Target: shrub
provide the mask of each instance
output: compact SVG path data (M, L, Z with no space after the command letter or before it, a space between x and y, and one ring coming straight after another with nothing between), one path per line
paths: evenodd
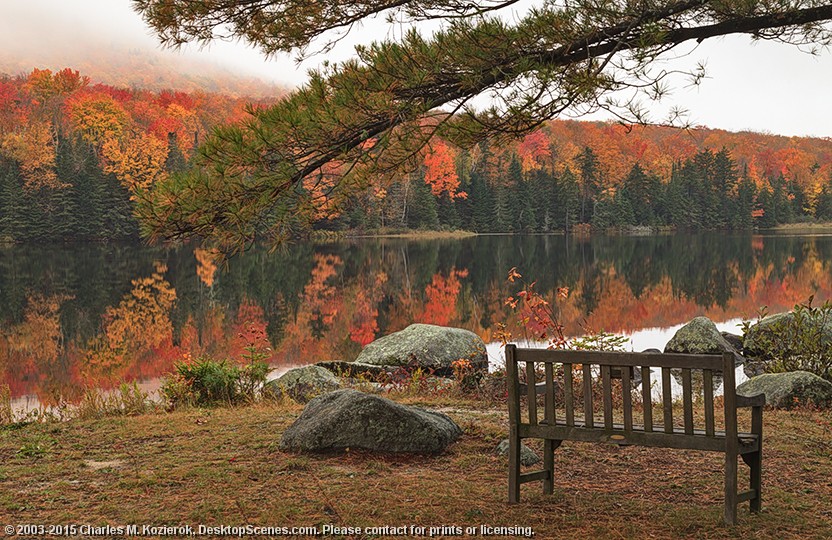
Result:
M209 358L201 358L194 362L182 361L175 365L175 372L167 377L162 386L162 394L172 409L182 405L205 406L220 404L228 404L232 405L255 400L260 395L270 369L267 363L255 358L243 366L236 366L225 360L216 360Z
M791 316L785 317L767 326L752 330L752 322L743 321L743 331L748 340L749 332L753 332L753 350L746 349L745 353L764 362L766 371L773 372L807 371L832 382L832 317L832 304L828 301L819 307L812 307L813 297L809 297L807 303L796 305ZM760 311L757 322L765 318L766 308Z

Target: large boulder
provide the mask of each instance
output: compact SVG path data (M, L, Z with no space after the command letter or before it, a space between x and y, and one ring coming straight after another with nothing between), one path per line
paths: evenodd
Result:
M488 362L485 344L476 334L467 330L426 324L412 324L405 329L380 338L368 344L354 361L359 365L366 364L378 366L386 366L412 368L419 368L432 371L435 375L449 376L453 374L452 362L462 359L469 361L476 370L487 370Z
M340 361L325 361L314 364L331 371L343 377L356 378L363 378L371 380L386 380L390 378L391 372L394 368L389 368L382 366L352 362Z
M735 357L736 364L745 361L720 332L712 321L706 317L702 316L693 319L678 330L665 347L664 353L712 354L721 354L725 352L731 352Z
M402 405L385 398L349 389L345 389L322 395L309 402L300 416L282 435L279 446L281 450L314 452L358 448L382 452L438 453L442 451L462 434L462 430L446 415L414 407Z
M342 385L338 378L331 371L316 365L312 365L289 370L277 379L266 384L266 391L278 395L286 395L300 403L306 403L318 395L335 390L340 389Z
M790 408L796 405L805 405L809 404L822 407L832 406L832 383L806 371L793 371L795 372L763 374L750 379L737 387L737 393L746 396L751 396L762 393L766 395L766 404L776 408Z

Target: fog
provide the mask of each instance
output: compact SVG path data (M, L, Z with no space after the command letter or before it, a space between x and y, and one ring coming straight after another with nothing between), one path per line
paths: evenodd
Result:
M108 80L107 65L138 56L157 66L169 66L157 76L157 86L165 86L165 73L187 73L207 79L219 74L258 78L269 83L294 86L306 81L306 70L317 65L323 58L317 57L299 66L287 55L267 60L257 51L243 43L218 42L205 49L189 45L178 51L163 49L127 0L0 0L0 72L15 74L29 71L34 67L59 68L69 66L79 69L104 82L126 83L122 80ZM683 80L678 80L668 102L689 110L692 123L735 131L749 130L788 135L832 136L832 107L828 96L832 81L832 52L827 50L814 57L790 46L767 42L753 43L743 35L707 41L671 67L689 67L699 61L707 62L709 77L697 88L686 88ZM382 39L400 34L401 29L377 20L365 24L356 35L351 36L328 56L331 61L348 57L356 40ZM138 78L127 85L148 84L146 79Z

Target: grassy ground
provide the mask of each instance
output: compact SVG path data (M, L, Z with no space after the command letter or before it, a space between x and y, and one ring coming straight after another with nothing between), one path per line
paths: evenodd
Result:
M464 436L441 456L380 456L360 451L329 455L297 455L280 452L276 445L283 430L300 414L301 406L269 403L237 408L198 410L0 428L0 524L107 524L308 526L330 524L354 527L409 526L490 526L529 526L539 538L832 538L832 413L812 411L765 411L764 511L750 516L745 503L741 508L737 527L722 526L722 455L699 452L566 443L556 452L556 493L545 497L537 483L523 485L521 505L507 505L507 462L491 453L508 429L504 406L487 407L462 399L399 397L403 401L445 411L464 428Z
M768 230L775 232L797 233L812 232L832 232L832 222L810 222L806 223L791 223L778 225L772 229Z

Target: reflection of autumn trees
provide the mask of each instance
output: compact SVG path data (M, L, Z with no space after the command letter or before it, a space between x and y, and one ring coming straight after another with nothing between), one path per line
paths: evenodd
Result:
M680 324L702 313L718 321L751 316L764 304L772 311L784 310L814 294L822 301L832 292L832 238L692 235L630 238L502 237L485 236L457 241L422 242L388 241L296 246L284 251L252 251L218 268L207 252L192 248L121 252L106 247L78 253L62 248L14 250L14 256L0 258L0 379L10 385L14 395L37 394L44 403L92 384L106 387L124 379L159 377L186 353L238 360L249 344L273 349L272 363L291 364L354 358L364 344L416 321L468 328L489 341L497 322L511 322L512 312L504 301L515 292L505 280L507 269L517 265L546 299L552 301L558 286L570 288L569 298L556 300L568 333L577 333L582 319L591 329L618 332Z
M460 279L464 279L468 274L467 269L458 270L453 267L446 276L441 273L436 273L425 290L425 301L422 315L417 318L418 322L447 326L455 319L457 303L461 288Z
M172 326L170 318L170 312L176 300L176 293L171 284L163 278L167 268L163 263L157 263L154 271L149 277L133 279L133 289L115 306L107 308L103 317L101 333L90 341L82 372L92 376L122 376L134 361L163 346L172 344Z

